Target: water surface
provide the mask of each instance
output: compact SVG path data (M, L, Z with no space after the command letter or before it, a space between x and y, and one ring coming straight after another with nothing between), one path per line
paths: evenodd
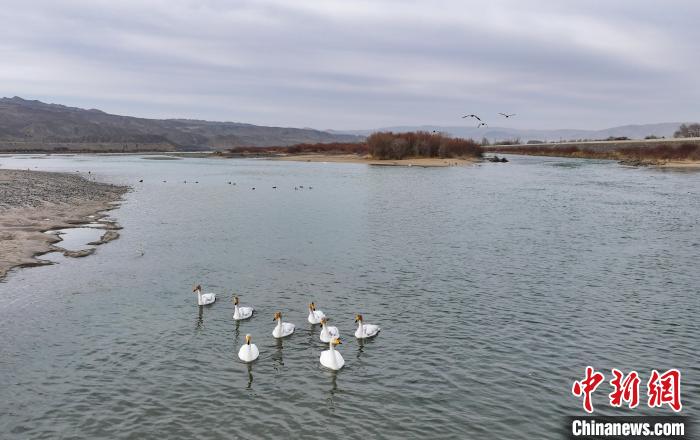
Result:
M697 416L700 259L700 174L619 167L613 162L509 156L511 163L440 169L376 167L354 164L195 159L156 161L134 156L53 156L42 160L3 156L1 166L57 171L90 171L97 179L134 186L119 209L110 214L124 226L120 237L85 259L57 258L59 264L13 271L0 285L0 430L5 438L317 438L323 435L350 438L561 438L566 416L583 414L580 401L570 395L571 382L590 364L609 375L609 368L639 371L645 381L651 369L682 369L684 414ZM313 299L341 330L346 367L336 374L320 368L318 330L306 323L306 304ZM378 338L361 345L352 336L356 312L384 328ZM259 346L262 357L251 366L240 363L236 354L247 332ZM271 338L273 312L298 325L295 335L280 342ZM236 324L231 318L233 292L258 311L252 320ZM196 282L219 295L216 304L199 309L191 289ZM604 387L593 396L597 411L611 415ZM670 414L668 409L651 411L640 408L631 413Z

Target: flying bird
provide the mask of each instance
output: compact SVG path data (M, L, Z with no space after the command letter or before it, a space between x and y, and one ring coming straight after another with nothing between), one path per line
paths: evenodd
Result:
M500 113L500 112L498 113L506 118L509 118L516 115L517 114L512 114Z
M483 126L488 126L488 124L483 122L480 122L477 127L478 128L482 127Z
M480 121L481 121L480 117L476 116L478 115L472 114L468 114L470 115L465 115L461 117L464 118L474 118Z

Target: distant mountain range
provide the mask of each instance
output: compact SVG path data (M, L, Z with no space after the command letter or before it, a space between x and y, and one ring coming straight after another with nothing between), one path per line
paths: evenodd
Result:
M627 137L631 139L642 139L647 136L671 137L681 123L677 122L614 127L602 130L585 130L569 129L553 130L519 129L500 127L478 128L466 125L458 126L397 126L366 130L343 131L261 126L235 122L218 122L183 119L150 119L115 115L94 109L89 110L15 97L0 99L0 151L112 151L121 152L144 151L164 151L221 150L242 146L262 147L291 145L302 143L359 142L372 132L381 131L402 132L420 130L431 132L435 131L479 141L485 137L491 142L518 139L523 143L528 141L593 140L611 137Z
M471 138L479 141L485 137L491 142L497 141L519 139L523 143L530 141L539 140L544 142L566 140L592 140L605 139L609 137L627 137L631 139L643 139L647 136L671 137L681 124L680 122L634 125L628 125L598 130L564 129L547 130L533 129L519 129L503 127L497 127L479 128L467 126L439 126L435 125L383 127L378 129L366 130L340 131L328 130L333 133L366 136L374 132L381 131L406 132L419 130L431 132L435 131L451 135L456 137Z
M320 130L262 126L233 122L215 122L199 120L171 119L160 120L114 115L93 109L88 110L14 97L0 99L0 151L128 151L219 150L239 146L281 146L302 143L359 142L363 137L351 134L331 133Z

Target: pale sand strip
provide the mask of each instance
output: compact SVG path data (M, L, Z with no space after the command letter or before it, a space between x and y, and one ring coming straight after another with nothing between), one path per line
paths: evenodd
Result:
M380 166L406 166L429 167L443 167L465 165L469 165L478 162L478 159L450 158L416 158L396 160L378 160L365 156L346 154L332 155L334 154L300 154L298 155L274 156L269 159L273 160L292 161L313 162L355 163Z
M0 169L0 278L4 277L8 270L14 267L49 264L34 257L55 250L63 250L53 244L61 240L55 235L43 231L73 227L98 220L106 215L102 212L117 207L114 203L121 199L127 188L88 180L72 174ZM66 252L66 256L84 256L92 252ZM114 230L119 226L105 221L105 229ZM115 238L113 232L105 237L106 241Z
M693 168L700 169L700 161L693 161L687 160L689 161L667 161L654 166L665 168Z

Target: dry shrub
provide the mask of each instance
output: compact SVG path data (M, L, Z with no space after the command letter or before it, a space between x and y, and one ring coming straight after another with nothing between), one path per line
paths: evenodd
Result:
M700 144L685 143L675 147L668 145L657 145L653 147L630 147L620 148L618 151L620 155L626 158L635 159L675 160L700 160Z
M367 143L369 154L378 159L400 159L416 157L438 157L442 158L463 157L481 157L483 153L482 147L471 139L453 138L442 134L420 131L416 132L399 133L387 132L378 132L371 135L367 138Z
M228 152L233 154L248 155L283 154L309 154L313 153L334 154L360 154L358 155L368 154L367 145L363 143L326 143L306 144L307 143L288 146L256 147L235 147L228 150Z
M334 143L300 144L289 146L263 147L237 147L229 149L229 153L239 155L310 154L314 153L327 154L350 154L365 155L369 154L376 159L402 159L407 158L430 157L450 158L455 157L481 157L483 153L482 147L474 141L470 139L455 138L441 134L419 131L406 133L378 132L370 135L364 143Z
M612 147L604 150L598 149L580 148L576 146L508 146L491 147L490 150L506 153L528 155L592 158L596 159L635 160L700 160L700 144L684 143L678 146L659 144L651 146Z

